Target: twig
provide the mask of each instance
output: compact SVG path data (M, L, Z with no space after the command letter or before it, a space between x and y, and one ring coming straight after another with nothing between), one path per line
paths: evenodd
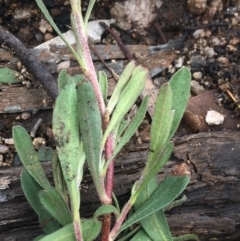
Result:
M167 41L164 34L163 33L161 27L159 23L155 23L155 26L164 43L167 43Z
M12 34L7 30L4 27L0 26L0 40L1 42L5 42L9 47L13 49L25 67L27 68L28 72L32 74L36 80L38 80L49 95L55 100L58 95L58 88L54 78L53 77L48 71L44 64L39 61L31 52L31 51L24 46L21 41Z
M122 42L120 38L116 35L106 23L102 22L100 22L100 25L104 27L113 37L117 42L120 48L124 54L128 59L130 61L134 59L133 55L132 55Z

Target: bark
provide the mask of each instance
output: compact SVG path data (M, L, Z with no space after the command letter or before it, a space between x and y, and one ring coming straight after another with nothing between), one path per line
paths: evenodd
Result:
M173 155L165 167L159 174L159 181L169 172L173 165L180 162L184 162L188 164L192 173L191 181L184 193L188 198L186 202L180 206L172 209L166 213L172 233L176 236L188 233L194 233L199 235L199 241L214 240L220 241L227 240L240 240L240 234L239 230L240 222L240 197L239 193L240 187L240 164L239 160L240 146L240 134L237 132L218 132L214 133L202 133L183 137L175 139L175 147ZM22 167L0 168L0 199L1 203L0 208L0 240L8 241L11 240L30 240L42 233L39 227L38 229L37 217L32 210L26 201L21 190L19 178ZM128 196L132 185L139 176L147 156L148 147L146 143L141 145L130 145L117 157L115 172L116 177L115 182L115 194L119 197L120 203L124 203ZM92 214L99 205L98 199L89 174L86 168L82 188L82 203L81 210L82 216L86 217ZM51 179L51 163L45 163L44 168Z

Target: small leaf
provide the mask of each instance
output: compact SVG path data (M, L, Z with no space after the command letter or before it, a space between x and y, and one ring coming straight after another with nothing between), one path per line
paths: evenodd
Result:
M148 96L146 96L143 100L137 112L130 123L130 124L125 131L124 135L122 136L112 155L107 162L104 168L106 170L111 161L112 161L121 150L124 145L128 142L142 122L146 114L147 109L148 105Z
M99 217L104 215L106 214L115 213L113 214L117 217L119 216L119 212L117 208L112 205L103 205L101 206L95 211L94 216L95 219L99 218Z
M137 234L131 239L129 240L132 241L153 241L142 228L141 230L139 230Z
M161 209L168 205L179 196L186 187L190 180L190 177L186 175L182 176L176 176L168 175L161 183L158 187L145 203L131 216L129 218L121 227L119 232L125 229L131 225L139 221L153 213L156 212Z
M131 108L135 102L142 91L145 85L147 76L147 70L139 66L134 69L134 70L131 78L121 94L121 95L117 104L115 110L112 115L110 122L107 128L104 133L101 146L103 147L105 143L107 138L109 135L113 130L122 120L126 114Z
M18 77L16 76L20 74L16 71L6 67L7 68L0 68L0 82L8 84L12 84L21 82L23 81L18 78L16 78Z
M190 93L191 74L188 68L184 67L183 67L173 75L169 82L170 85L172 90L173 95L172 104L172 108L175 112L173 121L171 129L169 135L168 139L171 139L178 127L186 108L189 99Z
M79 63L80 63L81 67L85 66L84 65L84 62L79 56L71 45L71 43L70 45L65 37L61 32L53 20L47 9L42 0L36 0L36 2L38 6L41 10L46 18L58 35L64 42L67 46L68 48Z
M100 87L102 94L105 104L107 104L107 100L108 88L108 82L106 73L103 71L99 71L98 74L98 78Z
M100 112L99 108L93 88L89 81L84 81L82 84L77 86L78 108L78 116L81 134L83 143L84 151L85 151L88 164L95 186L100 197L106 196L104 188L99 181L100 179L100 175L99 170L101 158L101 147L100 143L101 143L102 132L101 128L102 124Z
M169 159L170 157L174 146L172 142L169 142L159 157L156 159L155 163L150 166L147 167L147 164L143 171L143 173L140 178L136 183L136 184L132 190L133 197L134 201L138 196L140 192L144 191L145 188L150 180L155 177L155 176L165 164ZM146 172L145 170L146 168Z
M171 88L169 84L164 84L161 88L156 102L150 133L151 139L150 137L149 153L148 160L146 166L146 170L153 165L159 155L168 141L169 132L171 128L173 118L172 105L172 92Z
M40 191L39 194L40 201L46 210L63 226L64 226L72 222L72 218L70 213L63 200L54 188L50 188L52 189L44 190Z
M44 208L40 201L38 194L41 190L44 190L42 188L32 177L26 170L22 170L20 178L21 182L21 186L23 190L25 196L28 201L37 215L38 215L39 223L46 223L42 228L44 232L44 233L49 234L57 230L61 227L60 224L52 219L52 215L46 210Z
M134 61L130 61L126 67L125 67L123 72L120 77L116 86L112 94L107 106L107 109L109 112L111 114L116 105L119 100L119 98L123 90L130 79L131 76L133 71L136 66Z
M98 220L94 218L89 218L91 219L82 219L82 223L83 239L85 241L90 241L95 240L100 233L101 231L102 223Z
M37 154L40 161L51 161L53 157L54 152L52 148L51 147L41 146L38 151Z
M45 235L41 235L35 238L34 239L33 241L38 241L42 238L46 236Z
M192 240L196 240L197 241L198 240L198 236L194 234L185 234L187 235L182 235L178 237L173 237L173 241L183 241Z
M145 231L153 241L172 241L172 238L167 221L164 214L163 210L162 209L158 211L141 220L141 224Z
M31 138L23 127L19 126L14 126L13 129L13 137L15 145L15 147L24 166L28 172L42 188L47 190L47 189L51 188L51 185L47 178L47 177L41 165L36 152L32 143L32 142Z
M68 84L71 84L72 82L76 84L77 84L83 81L85 77L82 75L76 75L73 77L69 76L66 69L62 69L59 74L58 77L58 86L60 91L59 92Z
M76 241L74 231L73 225L72 223L63 227L55 232L44 237L39 240L41 241Z

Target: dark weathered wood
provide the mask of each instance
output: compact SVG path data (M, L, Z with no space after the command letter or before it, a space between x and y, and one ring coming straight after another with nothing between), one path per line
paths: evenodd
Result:
M166 212L173 235L185 234L190 232L198 234L201 241L212 240L222 241L229 240L240 240L239 223L240 225L240 198L239 194L240 190L240 164L239 160L240 146L240 133L236 132L217 132L215 133L202 133L195 135L187 136L175 139L175 147L174 154L164 169L159 175L160 180L169 172L173 165L180 162L184 162L188 164L191 170L192 174L191 182L184 193L188 199L183 205ZM0 198L1 202L0 207L0 240L30 240L41 232L37 227L37 218L25 200L20 187L19 178L22 167L17 167L13 168L5 168L0 169L0 187L2 188L8 179L10 188L0 189ZM147 144L138 146L128 146L123 153L120 154L116 162L116 170L115 193L123 203L127 197L131 186L139 175L143 167L147 154ZM87 216L92 214L94 210L99 204L87 169L84 178L84 184L82 187L82 205L81 210L83 215ZM47 162L44 166L49 176L51 176L51 164Z

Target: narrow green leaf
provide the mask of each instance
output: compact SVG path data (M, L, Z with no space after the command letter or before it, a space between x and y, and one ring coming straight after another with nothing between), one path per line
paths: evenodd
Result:
M131 108L135 102L142 91L145 85L147 76L147 70L143 68L139 65L138 67L134 69L132 76L130 80L126 86L121 94L121 95L117 104L115 110L112 115L110 122L103 136L102 142L101 146L103 147L105 143L107 138L109 135L113 130L122 120L126 114Z
M61 197L54 188L50 188L52 189L44 190L40 191L39 194L40 201L46 210L63 226L64 226L72 222L72 218L70 213L62 198Z
M78 112L78 116L79 120L80 130L82 138L84 150L86 154L87 160L91 174L93 178L94 183L98 193L102 197L105 193L105 192L100 182L99 183L100 177L99 170L101 158L101 147L100 143L101 143L102 132L101 128L102 124L100 112L94 91L90 82L85 80L82 84L77 86L77 94L79 105Z
M89 218L91 219L82 219L82 224L83 236L83 240L86 241L92 241L96 239L99 234L100 234L102 225L101 221L98 220L94 218Z
M116 105L119 100L119 98L123 90L130 79L131 76L133 71L136 66L134 61L130 61L126 67L125 67L123 72L120 77L116 86L112 94L107 106L107 109L109 112L111 114Z
M16 71L11 69L6 67L7 68L0 68L0 82L8 84L12 84L22 82L22 80L20 80L17 76L20 74Z
M52 215L46 210L44 208L40 201L38 194L41 190L44 190L42 188L32 177L26 170L23 170L20 177L22 189L26 198L32 207L35 212L38 216L39 223L46 223L42 228L45 234L49 234L57 230L61 227L59 223L53 220Z
M63 174L68 190L70 198L71 208L72 213L73 217L74 226L79 230L75 232L80 232L81 229L80 224L79 207L80 209L80 193L79 188L83 173L83 167L85 160L85 154L83 150L83 146L80 140L79 132L77 108L77 102L76 83L74 79L71 83L65 85L58 96L56 101L55 106L53 113L53 131L56 143L59 160L61 164Z
M143 171L143 173L140 178L136 183L132 191L133 199L135 200L142 191L144 191L145 187L147 186L149 181L156 176L156 175L169 159L173 150L174 145L173 144L172 142L169 142L164 149L153 165L145 168ZM148 169L145 171L146 168Z
M73 55L77 60L80 64L82 66L84 66L84 62L83 61L79 56L71 45L72 44L69 44L67 40L61 32L57 26L54 22L52 18L44 4L42 0L36 0L36 2L38 6L41 10L46 18L53 28L57 33L60 38L61 36L61 38L67 46Z
M162 151L168 140L169 132L171 128L173 118L172 105L172 92L171 88L169 84L165 84L161 87L156 103L153 118L150 131L150 137L151 135L150 141L148 157L148 160L146 165L146 169L153 165L159 155Z
M187 235L182 235L178 237L173 237L173 241L183 241L192 240L196 240L197 241L198 240L198 236L194 234L185 234Z
M45 235L41 235L35 238L34 239L33 241L38 241L42 238L46 236Z
M172 238L167 221L164 214L163 210L162 209L158 211L141 220L141 224L145 231L153 241L172 241Z
M42 188L47 190L47 189L51 188L51 185L47 178L47 177L41 165L36 152L32 143L32 142L31 138L23 127L19 126L14 126L13 129L13 136L15 147L24 166L28 172L34 179Z
M176 176L168 175L162 182L154 192L144 204L124 223L123 224L119 232L120 232L128 227L133 224L139 221L153 213L156 212L161 209L168 205L179 196L186 187L190 180L190 177L185 175L183 176Z
M103 71L99 71L98 74L98 78L100 87L104 100L105 104L107 104L107 100L108 88L108 82L106 73Z
M99 217L104 215L107 214L113 213L117 218L119 214L119 213L118 209L112 205L103 205L101 206L95 211L94 216L95 219L99 218Z
M87 28L87 24L89 20L89 18L91 13L96 0L90 0L88 4L88 7L84 18L84 22L85 28Z
M40 239L40 241L76 241L74 231L73 225L72 223L65 226L53 233L43 237L43 238Z
M140 222L142 226L145 231L153 241L172 241L172 236L169 229L168 224L164 215L163 209L158 211L154 213L153 213L140 221ZM152 194L156 189L158 186L158 182L156 176L155 177L148 181L146 188L141 192L136 201L134 205L134 209L136 210L141 207L144 203Z
M172 202L162 210L164 210L165 211L163 212L168 211L175 207L179 206L187 200L186 194L185 196L184 194L181 198Z
M175 112L173 121L171 129L169 135L168 139L171 139L178 127L186 108L189 99L190 93L191 74L188 68L184 67L183 67L173 75L169 82L170 85L173 93L172 108Z
M132 238L131 237L130 241L153 241L147 234L143 229L142 229L138 231L136 235Z
M112 155L106 163L105 167L104 168L106 173L106 171L108 166L111 162L121 150L123 146L127 143L136 131L142 122L146 114L148 103L149 96L146 96L143 100L137 112L130 123L130 124L125 131L124 135L121 138L118 144L114 150Z
M59 92L68 84L72 83L72 82L76 84L77 84L83 81L85 77L83 76L85 75L76 75L73 77L69 76L66 69L62 69L59 74L58 77L58 86L60 91Z

